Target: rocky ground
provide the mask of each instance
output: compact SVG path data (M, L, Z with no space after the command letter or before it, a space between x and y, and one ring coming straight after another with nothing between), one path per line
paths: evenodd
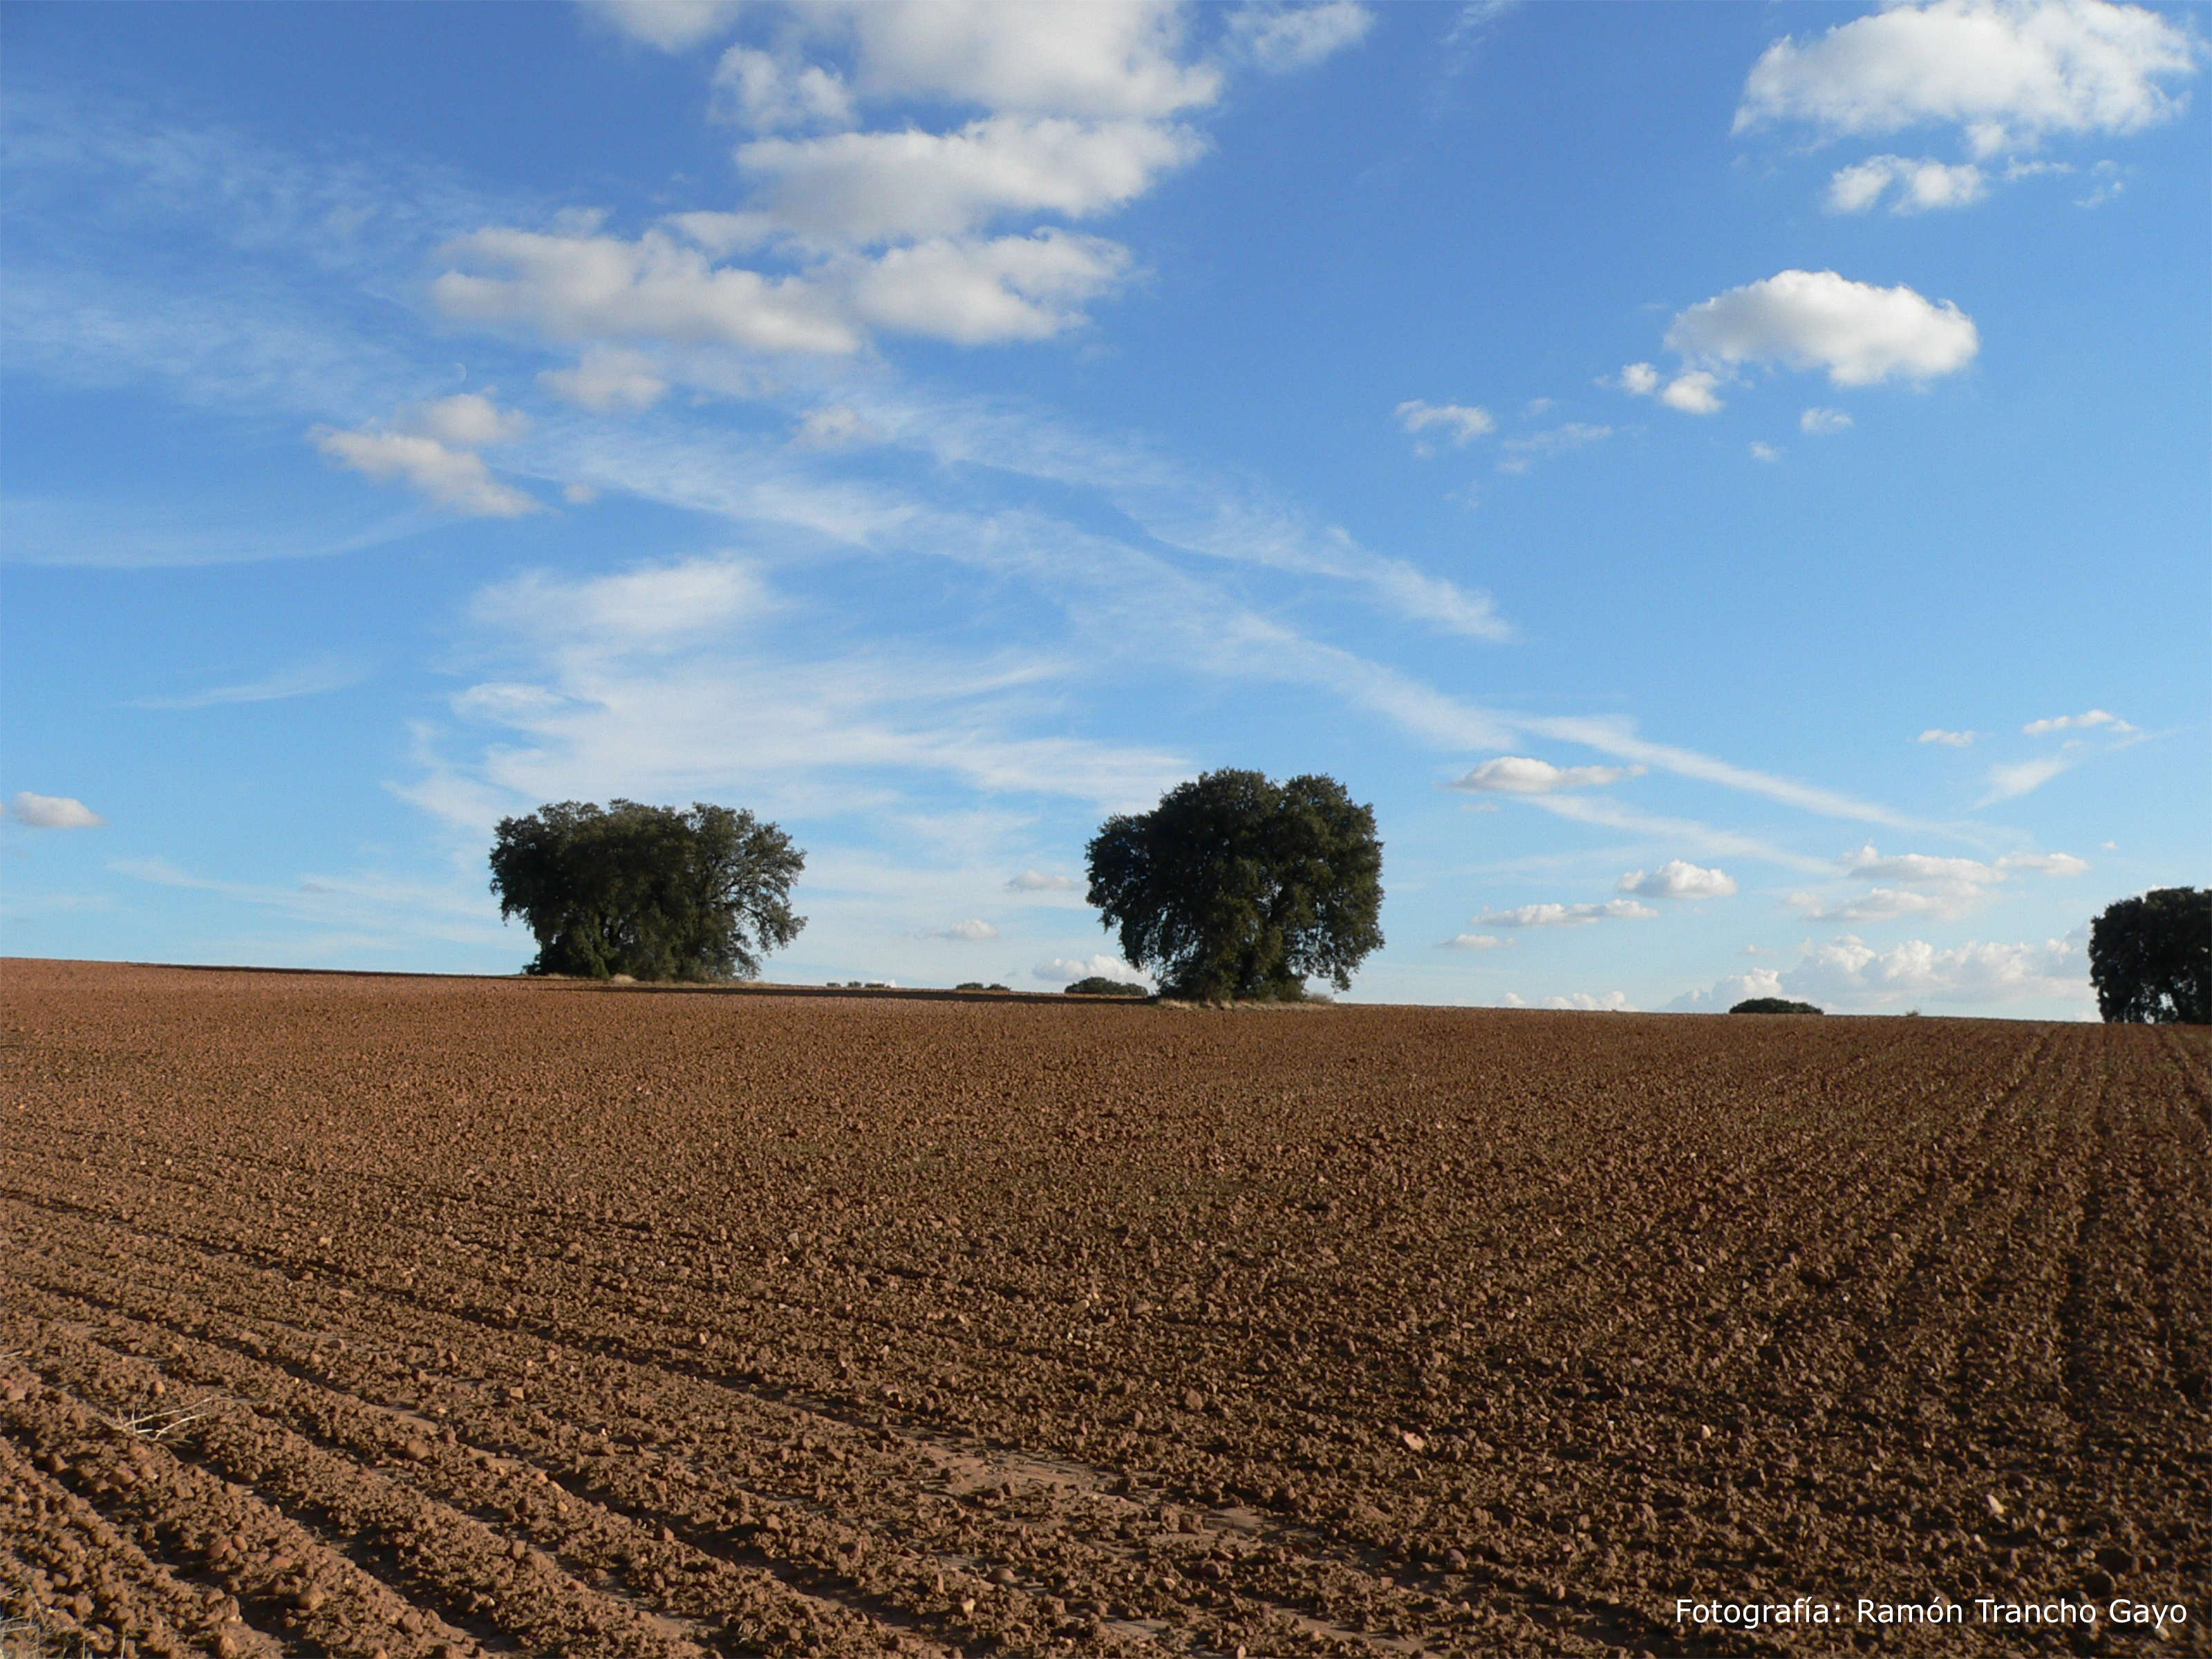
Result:
M2212 1651L2212 1043L2204 1031L1931 1019L1703 1018L1353 1007L1224 1013L1051 998L709 992L499 981L191 971L11 961L0 974L0 1652L368 1656L1410 1655ZM1715 1631L1678 1617L1678 1601L1796 1605L1831 1621ZM2094 1605L2098 1622L2043 1630L1980 1620L1977 1602ZM1856 1611L1948 1599L1962 1623L1885 1626ZM2113 1607L2168 1609L2165 1629L2114 1622Z

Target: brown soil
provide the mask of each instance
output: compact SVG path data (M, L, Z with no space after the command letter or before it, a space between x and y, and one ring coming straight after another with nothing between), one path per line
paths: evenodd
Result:
M1336 1007L1275 1018L1049 998L933 999L185 970L12 961L0 969L0 1606L27 1650L231 1655L1338 1655L2212 1651L2212 1046L2205 1031L1948 1020L1651 1017ZM1838 1607L1835 1623L1707 1633L1676 1620L1676 1601L1786 1601ZM1978 1623L1975 1601L2094 1603L2094 1633ZM1966 1621L1937 1629L1856 1624L1857 1601L1929 1602L1966 1603ZM2112 1623L2112 1602L2187 1607L2163 1639Z

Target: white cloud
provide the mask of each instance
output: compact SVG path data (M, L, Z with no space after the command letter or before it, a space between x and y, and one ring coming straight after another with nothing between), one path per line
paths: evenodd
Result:
M854 100L843 77L835 70L787 61L757 49L732 46L720 59L714 77L710 112L716 118L738 122L760 131L817 125L847 125L854 119Z
M1212 100L1218 92L1218 70L1176 63L1181 33L1179 0L1134 0L1132 3L1049 7L1000 0L818 0L786 11L800 33L841 41L854 53L857 82L868 94L881 97L939 99L997 107L1058 109L1093 115L1159 115ZM590 10L632 39L668 52L684 51L730 28L740 15L740 0L586 0Z
M855 409L842 405L825 405L809 410L801 419L793 441L795 447L804 449L834 449L876 440L881 436Z
M1514 993L1506 993L1501 1000L1503 1006L1517 1008L1536 1006L1553 1010L1595 1012L1624 1012L1631 1009L1626 993L1616 990L1600 997L1588 993L1547 996L1534 1006Z
M1048 982L1066 984L1085 977L1100 976L1130 984L1149 985L1150 977L1117 958L1098 953L1086 958L1053 958L1036 965L1032 971L1036 978Z
M1811 1000L1863 1006L1911 1000L1962 1002L2008 1002L2040 997L2085 1003L2088 997L2086 956L2081 939L2052 939L2039 944L1970 943L1943 951L1923 940L1909 940L1885 951L1877 951L1854 937L1812 946L1802 964L1783 975L1791 993Z
M544 371L537 377L539 384L556 396L596 412L605 413L618 410L643 410L656 404L669 388L653 360L633 350L599 348L587 351L573 369Z
M454 265L431 283L433 300L448 317L485 324L526 323L559 339L654 338L689 343L723 343L761 350L845 354L859 348L860 332L830 297L798 277L769 278L750 270L711 266L704 254L655 229L632 241L604 235L493 228L472 233L447 246Z
M530 419L517 410L501 410L489 396L477 393L463 393L404 409L398 422L401 429L417 433L457 448L474 449L514 441L530 430Z
M1658 395L1662 404L1683 412L1703 415L1717 413L1726 405L1717 395L1718 377L1710 371L1687 371L1671 380Z
M894 248L854 270L850 285L852 310L861 320L893 330L972 345L1005 341L1047 339L1088 320L1078 307L1117 284L1129 267L1127 252L1110 241L1046 228L1029 236L1012 236L985 242L940 240Z
M1479 792L1538 794L1560 790L1603 786L1644 769L1593 766L1561 768L1534 757L1503 757L1481 763L1446 787Z
M1601 902L1566 905L1555 902L1529 904L1509 909L1485 911L1473 919L1477 926L1524 927L1587 925L1607 920L1654 918L1659 911L1626 898Z
M1409 400L1398 405L1395 412L1405 431L1414 434L1434 427L1443 428L1456 447L1495 430L1496 422L1489 411L1478 406L1464 406L1455 404L1436 405L1419 400Z
M2003 870L2025 869L2055 877L2072 876L2086 872L2090 867L2087 862L2073 855L2060 854L2008 854L1996 860L1997 867Z
M1987 805L2022 797L2076 765L2086 757L2077 752L2023 762L1993 765L1987 775L1989 788L1979 804Z
M1814 435L1830 435L1850 428L1853 424L1853 419L1848 413L1838 410L1815 407L1806 409L1800 416L1799 425L1802 432Z
M2187 32L2151 9L2097 0L1937 0L1925 6L1897 5L1843 24L1802 44L1787 37L1771 46L1750 72L1734 124L1738 132L1774 121L1803 121L1828 136L1891 133L1928 122L1956 125L1978 155L2033 145L2048 134L2129 133L2173 117L2184 100L2159 83L2193 74L2197 51Z
M1932 744L1954 747L1970 747L1980 734L1972 731L1953 731L1938 728L1929 728L1920 733L1916 742L1924 744Z
M1030 867L1009 879L1006 884L1010 890L1026 892L1053 891L1079 891L1084 890L1085 883L1078 878L1046 872Z
M1711 898L1729 896L1738 891L1735 881L1719 868L1702 867L1679 859L1669 860L1648 874L1640 869L1623 875L1617 884L1617 891L1648 897Z
M622 33L639 41L667 52L678 52L696 45L729 27L739 14L742 0L582 0L586 9Z
M598 500L598 490L590 483L580 482L573 482L562 487L562 495L565 501L574 506L586 506Z
M1801 919L1810 921L1862 921L1887 920L1906 915L1929 915L1947 919L1964 913L1980 895L1979 889L1969 886L1936 894L1876 886L1864 894L1832 901L1808 892L1790 895Z
M2003 1005L2028 1000L2056 1001L2087 1014L2091 1002L2085 950L2085 929L2066 938L2019 944L1972 942L1946 951L1923 940L1909 940L1883 952L1851 936L1808 947L1796 967L1785 969L1759 969L1723 979L1708 990L1685 994L1667 1005L1673 1011L1718 1012L1751 997L1785 997L1835 1009L1875 1010L1905 1004L1937 1003Z
M2134 733L2137 728L2118 717L2100 708L2093 708L2083 714L2041 719L2025 724L2021 730L2024 734L2033 736L2045 735L2054 732L2104 727L2119 734Z
M1504 441L1501 447L1511 453L1498 464L1501 471L1516 473L1527 471L1535 456L1574 451L1608 439L1613 431L1610 427L1569 422L1558 428Z
M1439 943L1437 948L1445 949L1482 951L1509 946L1513 941L1490 934L1461 933Z
M133 700L126 706L145 709L182 710L275 701L327 692L356 684L366 676L366 667L353 659L325 656L255 681L175 696L145 697Z
M23 790L14 796L9 806L12 816L19 822L31 828L59 829L81 829L103 826L107 821L76 798L44 795Z
M1765 462L1773 462L1780 459L1783 451L1763 441L1754 441L1749 444L1749 452L1753 459Z
M1914 854L1883 857L1870 843L1840 860L1845 874L1863 879L1898 881L1911 884L1984 884L2002 878L1995 866L1975 860Z
M1914 160L1884 154L1837 171L1831 180L1826 204L1831 213L1854 214L1869 210L1894 184L1899 188L1891 211L1901 215L1971 204L1986 197L1989 180L1980 167L1972 164L1949 165L1930 159Z
M1964 858L1912 854L1883 856L1870 844L1839 860L1844 876L1875 883L1893 883L1839 901L1808 892L1790 896L1804 920L1831 921L1872 921L1917 914L1948 917L1963 914L2017 872L2031 872L2054 878L2083 873L2089 867L2084 860L2065 854L2008 854L1991 862Z
M1202 140L1186 128L1131 120L1093 124L1058 118L1008 114L974 121L955 133L937 134L918 130L844 133L810 139L764 138L738 150L737 163L759 186L755 211L763 225L823 246L858 246L904 239L963 235L1009 213L1042 211L1076 219L1118 207L1147 191L1162 173L1185 165L1202 151Z
M921 936L927 938L957 941L979 942L994 939L1000 937L1000 930L991 923L979 919L968 919L940 929L929 930Z
M1278 72L1307 68L1363 40L1375 22L1373 14L1355 0L1322 0L1308 4L1246 3L1228 19L1229 38L1262 67Z
M1746 974L1727 976L1708 990L1686 992L1665 1005L1665 1012L1721 1012L1741 1001L1759 998L1774 998L1784 995L1780 969L1755 968ZM1747 952L1755 951L1758 947L1746 946Z
M564 652L662 648L707 631L721 631L770 611L774 601L753 568L730 558L699 558L666 564L641 566L619 573L572 582L532 571L481 590L470 607L477 620L556 645Z
M1933 304L1907 286L1885 289L1846 279L1834 271L1792 270L1734 289L1680 313L1668 329L1666 344L1684 356L1729 364L1778 362L1800 370L1825 367L1835 386L1853 386L1876 383L1900 374L1917 380L1954 372L1971 362L1979 348L1973 321L1948 301Z
M1657 396L1662 403L1686 413L1713 414L1726 407L1717 394L1720 378L1710 371L1692 370L1681 373L1663 385L1661 373L1648 362L1626 365L1613 384L1632 396Z
M436 438L415 433L364 430L341 431L325 426L312 428L308 436L325 454L339 464L380 481L402 480L416 488L434 502L459 513L477 516L518 516L542 510L541 504L528 495L495 480L480 455L448 447Z

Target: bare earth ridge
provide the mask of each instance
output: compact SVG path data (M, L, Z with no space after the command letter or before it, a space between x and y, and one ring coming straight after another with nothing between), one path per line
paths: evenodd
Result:
M1344 1655L2212 1652L2212 1045L2204 1031L1984 1021L1656 1017L1367 1007L1233 1013L1046 998L817 994L9 962L0 981L0 1601L22 1646L156 1655ZM1719 1630L1679 1619L1677 1603L1797 1604L1832 1620ZM1978 1606L2065 1601L2100 1618L2050 1630L1979 1620ZM1943 1626L1860 1621L1858 1608L1959 1604ZM2113 1621L2113 1607L2187 1610L2159 1631Z

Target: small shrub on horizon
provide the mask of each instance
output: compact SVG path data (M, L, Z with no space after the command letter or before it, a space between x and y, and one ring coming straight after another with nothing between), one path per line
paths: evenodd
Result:
M1728 1011L1731 1013L1770 1014L1802 1014L1821 1015L1825 1010L1806 1002L1769 997L1746 1000L1734 1006Z
M1151 994L1144 987L1093 975L1064 987L1064 994L1073 994L1143 998Z

